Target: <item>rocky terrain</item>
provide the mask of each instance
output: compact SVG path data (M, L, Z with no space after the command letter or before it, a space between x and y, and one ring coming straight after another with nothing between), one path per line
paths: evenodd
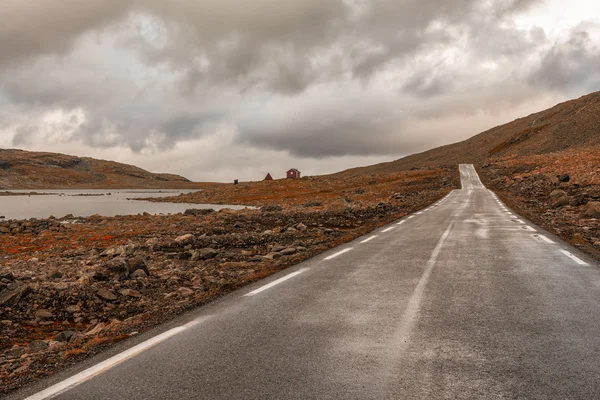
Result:
M547 154L528 156L511 156L494 160L478 168L483 181L488 187L497 192L502 199L519 213L525 216L584 251L600 259L600 145L585 149L575 149Z
M180 176L169 174L154 174L137 167L111 161L97 160L92 158L71 156L53 153L42 153L13 150L0 149L0 189L61 189L68 188L72 189L97 188L193 188L199 186Z
M246 203L263 207L238 211L227 209L218 211L191 209L182 214L167 216L145 215L107 218L98 216L80 219L66 217L58 220L5 221L11 231L0 236L0 393L5 393L35 379L48 375L113 343L138 334L183 312L366 233L379 226L429 205L459 185L458 169L426 169L402 172L389 176L366 176L345 182L324 177L292 181L224 186L224 190L210 189L208 197L202 194L197 201ZM268 191L260 185L270 184Z

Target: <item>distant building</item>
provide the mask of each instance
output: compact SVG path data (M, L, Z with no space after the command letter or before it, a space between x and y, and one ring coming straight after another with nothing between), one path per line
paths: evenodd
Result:
M297 169L293 168L287 171L287 179L300 179L301 175L300 171Z
M266 181L270 181L273 180L273 179L270 173L268 173L265 178L264 180Z

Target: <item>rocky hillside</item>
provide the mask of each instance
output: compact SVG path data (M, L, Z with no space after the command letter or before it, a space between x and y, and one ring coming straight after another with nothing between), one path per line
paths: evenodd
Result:
M576 99L565 102L548 109L491 129L462 142L441 147L393 161L363 168L357 168L342 172L341 174L382 173L427 166L452 165L463 163L483 164L509 156L529 156L559 152L569 149L574 150L600 146L600 91Z
M5 189L100 188L169 188L190 187L191 182L185 178L177 175L167 174L155 174L134 166L130 165L84 157L78 157L54 153L45 153L0 149L0 189Z

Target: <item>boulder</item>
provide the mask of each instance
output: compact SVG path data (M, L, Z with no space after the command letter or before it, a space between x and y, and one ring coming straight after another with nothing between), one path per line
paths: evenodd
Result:
M600 202L589 202L589 203L585 205L581 214L580 213L580 218L595 218L600 219Z
M183 246L187 245L191 243L194 237L192 234L186 234L175 238L175 241L178 245Z
M128 268L127 274L131 276L134 272L138 270L142 270L146 275L150 275L149 269L148 268L145 262L142 258L133 258L135 259L131 259L127 260L127 264Z
M43 340L35 340L28 344L28 346L30 351L33 353L39 352L44 350L48 348L49 346L47 342Z
M139 291L132 289L123 289L118 292L121 294L121 295L129 297L138 298L142 297L141 293Z
M561 183L562 182L568 182L570 181L570 177L569 174L565 173L563 174L562 174L558 177Z
M567 193L562 190L555 190L550 193L548 200L552 208L558 208L568 204L569 203L569 199L568 198Z
M18 304L22 297L28 293L31 289L26 285L19 282L15 282L8 285L5 289L0 292L0 306L14 306Z
M215 210L213 209L188 209L183 213L186 215L201 216L208 215L215 212Z
M139 269L130 274L130 277L135 279L138 278L147 278L148 276L148 275L143 269Z
M54 316L51 312L47 310L41 309L42 310L37 310L34 314L36 318L37 319L41 320L46 319L50 319L54 317Z
M54 340L58 342L67 342L78 332L74 331L66 330L67 331L63 331L54 336Z
M108 301L113 301L117 300L117 296L114 293L107 289L103 288L96 293L100 298L101 298Z
M285 255L292 255L296 253L298 251L295 248L291 247L289 248L287 248L281 251L280 254Z

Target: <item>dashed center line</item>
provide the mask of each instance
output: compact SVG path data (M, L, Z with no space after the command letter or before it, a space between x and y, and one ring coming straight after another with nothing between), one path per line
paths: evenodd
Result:
M360 242L361 243L366 243L378 237L378 235L374 235Z
M330 260L339 256L343 254L352 250L354 248L347 248L334 254L325 258L325 260Z
M529 231L535 232L537 231L533 228L529 226L525 225L526 226L522 226L522 229Z
M394 229L394 227L390 227L382 231L384 233L388 232Z
M290 279L308 270L308 268L304 268L278 279L266 285L247 294L244 296L253 296L266 290L281 283Z
M405 220L403 220L399 222L398 221L397 225L401 225L407 221Z
M574 261L579 265L583 265L585 266L589 265L589 264L580 259L571 253L565 250L561 249L561 252Z

